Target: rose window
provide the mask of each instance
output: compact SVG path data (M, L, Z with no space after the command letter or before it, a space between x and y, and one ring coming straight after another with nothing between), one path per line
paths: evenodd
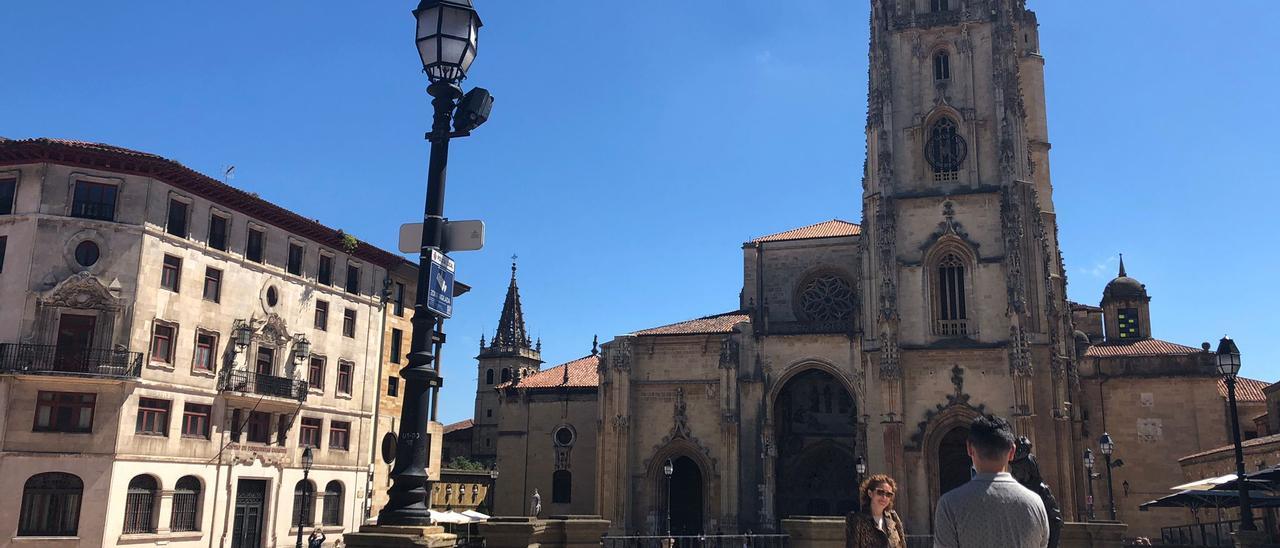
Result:
M812 321L845 321L851 319L854 314L854 292L850 283L843 278L833 274L826 274L813 277L802 286L799 297L800 311L805 318Z

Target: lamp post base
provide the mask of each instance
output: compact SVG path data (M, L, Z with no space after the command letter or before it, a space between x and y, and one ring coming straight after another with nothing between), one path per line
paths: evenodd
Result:
M457 544L457 535L452 533L445 533L442 526L405 526L363 525L358 532L345 534L343 538L346 546L353 548L454 548Z

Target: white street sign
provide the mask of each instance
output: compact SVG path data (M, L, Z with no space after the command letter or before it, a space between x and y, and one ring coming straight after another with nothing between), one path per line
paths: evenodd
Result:
M442 248L447 252L481 250L484 244L485 228L483 220L471 220L457 221L447 220L444 224L443 244ZM400 226L399 243L399 251L403 253L418 253L421 248L421 241L422 223L407 223Z

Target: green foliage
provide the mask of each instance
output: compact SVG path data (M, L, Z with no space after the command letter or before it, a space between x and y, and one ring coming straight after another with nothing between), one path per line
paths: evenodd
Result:
M481 462L471 460L463 456L457 456L447 463L444 468L456 470L469 470L473 471L486 470L486 466Z
M357 248L359 243L358 239L351 235L339 230L338 232L341 239L341 246L347 254L354 253Z

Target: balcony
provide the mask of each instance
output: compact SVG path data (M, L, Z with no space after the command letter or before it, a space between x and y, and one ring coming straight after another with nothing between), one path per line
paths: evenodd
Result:
M965 337L969 335L969 331L968 320L935 320L935 334L948 337Z
M125 350L105 349L61 349L55 345L44 345L0 343L0 373L20 374L55 375L108 378L135 379L140 377L142 354Z
M295 407L299 403L306 401L308 393L308 383L290 378L261 374L245 371L231 371L220 384L220 390L230 399L244 399L246 403L257 406L260 410L268 411L272 400L278 403L288 404L285 407ZM268 407L264 410L263 403Z

